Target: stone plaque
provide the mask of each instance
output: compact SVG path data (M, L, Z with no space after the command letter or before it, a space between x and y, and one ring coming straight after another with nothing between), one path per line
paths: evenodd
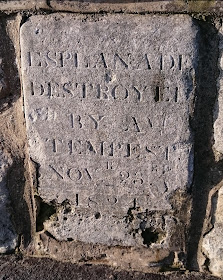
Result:
M193 172L193 139L189 125L189 118L193 109L195 68L196 64L196 40L197 30L191 18L183 15L171 16L161 16L119 15L99 16L49 15L32 17L21 27L22 69L25 113L31 158L39 166L38 193L45 202L59 206L56 218L45 223L45 228L59 240L75 240L112 245L142 245L142 241L132 234L129 225L131 221L130 210L135 209L142 214L151 211L170 211L172 206L168 198L178 190L185 190L190 186Z

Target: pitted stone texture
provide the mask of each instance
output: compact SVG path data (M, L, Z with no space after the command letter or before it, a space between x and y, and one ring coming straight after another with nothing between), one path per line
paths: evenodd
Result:
M47 4L46 0L8 0L1 0L0 3L0 11L11 12L13 12L21 10L31 10L43 8L49 8L49 6Z
M214 194L211 201L211 205L212 213L210 213L211 217L211 223L212 227L209 231L205 236L203 242L203 250L205 254L209 261L208 269L214 274L218 276L223 277L223 244L222 240L223 220L222 212L223 208L223 187L221 186L218 191ZM217 83L218 92L218 96L215 108L214 115L214 149L217 160L222 160L223 148L223 140L222 142L223 134L223 70L223 42L222 38L223 32L222 26L219 31L219 64L219 75ZM219 184L222 185L222 182Z
M16 65L15 58L15 53L14 46L13 46L8 34L7 35L6 27L8 22L5 18L1 18L0 23L0 107L2 110L2 99L6 99L5 100L9 97L15 96L15 89L19 88L19 80L18 78Z
M165 0L159 1L161 0L153 0L141 1L137 0L130 1L126 0L122 1L116 0L93 0L89 1L89 0L84 1L80 0L75 1L63 0L53 0L49 1L50 7L54 10L61 11L84 12L100 12L104 11L109 12L150 12L180 12L178 11L185 12L188 6L184 0L173 0L175 1L169 0L165 1Z
M216 193L212 199L212 208L214 212L211 220L213 225L213 228L208 232L210 233L206 234L203 240L203 250L210 262L208 267L211 272L215 275L221 277L223 277L223 242L222 238L223 224L223 218L222 214L223 208L223 187L221 187L217 193Z
M18 238L11 221L10 206L9 194L7 189L6 182L7 171L12 163L12 160L9 155L1 150L0 153L0 214L1 212L0 221L0 253L6 253L10 252L16 248Z
M175 218L165 212L173 210L169 199L177 190L185 191L191 184L193 172L193 139L189 124L190 115L193 111L194 87L197 42L196 41L197 30L191 18L183 15L169 16L112 15L106 16L74 16L65 15L33 16L21 27L22 68L25 110L31 158L39 167L38 193L46 203L62 206L55 216L45 223L48 232L63 240L70 239L112 245L142 246L143 242L141 235L148 226L151 231L157 229L169 238ZM150 211L164 213L152 222L147 222L152 215ZM132 210L142 215L136 215L136 228L132 228ZM157 244L166 244L162 237ZM162 224L162 218L168 222Z
M223 90L222 92L223 86L223 70L222 72L223 66L223 41L220 35L219 48L219 65L221 70L220 73L218 81L218 99L215 107L214 118L214 147L218 152L223 153ZM223 29L222 27L219 31L222 36L223 33Z
M10 13L23 10L25 11L30 10L37 10L64 11L85 13L114 12L128 12L132 13L153 12L166 12L170 13L201 12L218 14L222 13L223 9L223 4L221 0L187 0L133 0L73 0L4 0L0 0L0 10L6 13Z

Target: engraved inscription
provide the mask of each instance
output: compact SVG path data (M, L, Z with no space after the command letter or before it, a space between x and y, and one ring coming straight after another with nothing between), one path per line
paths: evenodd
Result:
M185 190L191 185L193 173L193 137L189 122L193 108L196 60L196 45L197 31L189 17L182 16L184 20L179 21L175 16L164 17L145 15L121 15L98 16L97 20L76 15L58 16L32 16L21 28L21 51L25 114L29 143L29 155L39 165L38 192L45 202L53 202L64 205L68 203L72 210L65 219L59 220L57 229L53 224L47 230L61 240L66 237L89 242L96 242L113 245L142 246L129 232L130 228L126 225L129 209L133 208L149 215L149 211L167 211L171 209L170 199L177 190ZM63 229L69 229L69 234L61 236ZM86 224L90 227L88 237L86 234ZM41 33L36 31L41 25Z
M79 83L69 81L63 84L56 83L50 82L36 82L30 81L30 95L34 97L40 97L52 99L58 98L65 99L92 100L96 101L100 100L109 101L137 101L146 102L154 100L156 102L163 101L178 102L179 86L171 85L165 86L155 85L149 85L149 82L146 86L138 85L134 85L110 84L112 83L107 84ZM182 92L183 89L180 88L180 101L183 101L188 98Z
M128 69L129 70L158 70L167 71L171 70L178 71L182 71L182 65L186 64L187 60L187 54L172 54L150 53L127 53L129 54L112 53L108 52L104 53L99 51L95 54L89 55L79 52L73 50L65 51L54 51L47 50L45 51L28 51L25 55L26 62L29 67L58 68L68 68L81 69L85 68L90 69L101 69L122 70Z

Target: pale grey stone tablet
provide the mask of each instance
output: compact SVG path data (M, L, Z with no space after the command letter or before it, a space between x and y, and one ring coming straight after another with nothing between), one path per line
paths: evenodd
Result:
M172 206L171 200L176 192L184 192L191 184L193 173L193 137L189 124L189 118L193 115L195 73L197 54L197 29L190 17L183 15L172 16L138 15L113 15L99 16L87 15L83 16L63 14L62 15L32 16L21 28L22 72L25 113L29 143L30 158L39 165L38 176L38 193L44 201L58 206L58 212L43 224L46 230L59 240L76 240L110 245L143 246L142 232L149 228L161 227L165 233L161 243L164 244L170 236L167 230L175 223ZM141 215L133 226L131 218L132 210ZM162 213L163 220L155 219L155 213Z

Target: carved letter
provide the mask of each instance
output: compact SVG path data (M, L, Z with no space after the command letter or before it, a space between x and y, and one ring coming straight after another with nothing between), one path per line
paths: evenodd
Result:
M131 117L128 125L126 129L125 130L125 131L129 131L130 129L130 125L132 125L134 129L133 130L137 132L140 132L140 130L139 126L135 117Z
M63 180L64 178L64 176L59 173L52 165L49 165L50 168L55 172L57 176ZM63 170L62 171L63 173Z
M123 100L127 98L129 94L127 89L120 85L115 86L112 90L112 95L114 99Z
M78 127L78 128L82 128L83 124L82 126L81 120L81 116L78 115L75 119L74 114L70 114L71 120L71 127L74 128L75 127L75 123L77 123Z
M108 92L109 88L106 86L105 85L102 89L102 86L99 84L97 84L97 98L100 99L108 99Z
M179 70L182 70L182 55L179 55Z
M114 67L115 65L114 69L121 69L125 68L123 69L128 69L128 64L122 59L124 58L121 58L119 54L116 53L114 56ZM118 67L117 64L117 62L119 62L118 66L119 65L123 67Z
M94 122L94 126L96 126L93 128L98 129L99 123L104 117L105 116L100 116L100 115L96 118L98 119L97 121L95 116L95 118L91 115L89 115L89 118Z
M57 64L55 57L56 59L56 53L55 52L53 53L54 57L53 58L51 57L52 53L53 52L48 51L46 55L47 60L48 64L52 67L57 65Z
M102 67L103 68L107 68L107 66L104 55L105 54L101 53L99 54L94 66L92 67L94 68L98 68Z
M86 141L86 146L87 144L86 149L87 149L86 153L89 154L89 152L94 153L92 154L96 154L96 152L91 142L90 141Z
M70 168L67 173L68 177L73 181L79 181L82 177L82 173L79 169L75 168Z
M62 87L64 92L67 94L63 96L67 97L68 96L73 97L73 95L71 89L71 85L72 87L71 82L67 82L69 83L64 83Z

